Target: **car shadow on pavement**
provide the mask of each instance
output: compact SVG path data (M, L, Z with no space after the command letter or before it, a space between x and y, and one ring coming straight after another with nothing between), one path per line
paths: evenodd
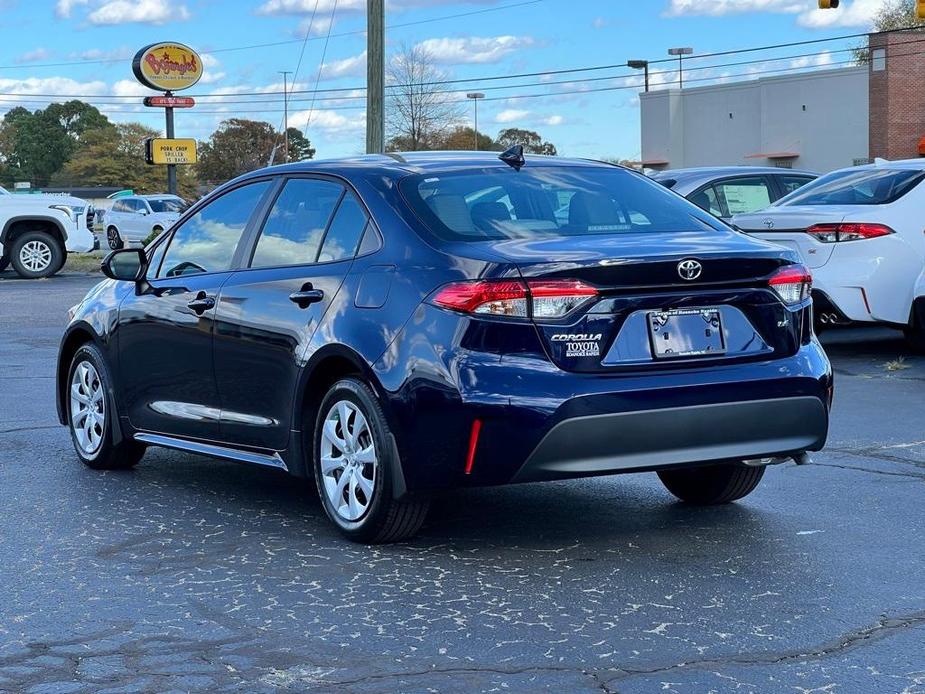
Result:
M755 538L765 537L768 523L774 524L773 515L749 506L747 499L736 504L713 507L697 507L677 502L657 481L654 473L450 491L435 496L427 522L411 545L443 544L502 547L541 551L580 545L589 548L629 547L641 538L671 547L683 546L684 535L710 535L716 541L749 535ZM250 525L257 515L264 519L258 532L282 533L285 539L296 544L300 540L344 542L324 515L314 483L273 470L222 462L175 452L151 450L134 473L119 474L117 484L126 493L145 497L139 488L150 485L181 507L196 508L199 513L218 508L230 523Z

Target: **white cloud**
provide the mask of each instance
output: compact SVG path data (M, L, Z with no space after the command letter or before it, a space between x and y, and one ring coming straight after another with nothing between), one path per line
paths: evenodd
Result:
M33 50L25 52L16 58L16 63L26 63L43 61L48 59L51 57L51 53L47 49L40 47Z
M501 124L506 124L522 120L530 114L529 110L507 109L498 113L495 117L495 122Z
M492 37L438 38L428 39L420 43L419 47L427 51L436 63L447 64L485 64L498 62L513 52L529 47L534 44L534 38L527 36L515 36L508 35Z
M86 82L80 82L71 78L55 76L53 77L17 79L0 79L0 92L19 95L42 94L60 95L69 94L85 94L88 96L106 94L109 86L106 82L98 80Z
M270 15L329 14L334 10L335 4L339 12L360 11L366 12L366 0L267 0L257 10L257 14Z
M592 23L593 28L598 29L602 29L608 25L608 20L603 17L596 17Z
M302 130L311 137L313 132L322 131L329 139L350 140L356 139L361 133L365 132L365 111L352 111L348 116L334 110L306 110L291 113L289 117L290 126L296 127Z
M178 21L184 21L190 18L190 12L184 4L176 5L170 0L108 0L91 11L87 18L90 23L96 25L117 25L129 23L138 23L161 24Z
M838 27L863 27L870 26L875 15L887 0L844 0L838 10L818 10L815 0L670 0L664 15L670 17L679 17L695 15L720 16L735 14L771 13L799 15L796 21L802 26L813 28Z
M60 18L69 18L74 7L80 5L86 5L89 0L58 0L55 7L55 14Z
M93 61L119 62L131 59L134 55L136 51L124 46L118 48L105 50L97 48L71 53L69 57L73 59Z
M328 79L334 79L344 77L360 77L366 75L366 67L367 55L365 50L358 55L342 59L324 63L321 68L322 77Z
M814 9L801 15L798 22L801 26L813 28L842 27L868 27L872 25L874 18L884 3L884 0L855 0L851 4L841 7L835 11Z
M548 126L557 126L561 125L565 122L565 118L560 115L553 115L545 118L541 120L541 124Z

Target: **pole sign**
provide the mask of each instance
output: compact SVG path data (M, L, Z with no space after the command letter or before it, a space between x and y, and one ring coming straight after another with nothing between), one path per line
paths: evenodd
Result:
M147 164L166 165L177 165L194 164L197 160L196 141L191 138L148 138L145 142L145 155Z
M151 107L187 108L195 106L195 100L191 97L165 96L150 96L143 99L144 106Z
M200 56L192 49L182 44L171 42L162 42L146 46L136 53L132 65L133 72L137 80L144 85L156 90L173 92L194 86L202 76L203 68Z

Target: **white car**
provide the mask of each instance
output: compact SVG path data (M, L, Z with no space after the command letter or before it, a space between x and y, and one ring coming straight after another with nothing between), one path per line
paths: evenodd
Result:
M63 267L68 252L89 252L98 247L98 241L87 225L88 213L92 208L85 200L64 195L50 194L11 194L0 186L0 272L10 264L21 277L33 279L51 276Z
M812 272L817 323L824 325L850 323L881 323L904 329L914 346L925 350L925 214L925 159L892 162L878 159L874 164L835 171L804 186L762 211L733 217L732 223L745 232L795 249Z
M116 249L132 245L141 245L153 233L159 233L173 225L189 205L179 196L166 195L130 195L117 198L103 217L107 241L110 248Z

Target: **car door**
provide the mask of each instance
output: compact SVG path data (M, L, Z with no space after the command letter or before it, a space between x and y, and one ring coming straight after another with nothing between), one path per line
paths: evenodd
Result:
M120 220L119 229L124 239L132 242L136 242L143 238L141 235L141 225L145 219L140 213L139 200L132 198L128 198L122 201L123 212L120 216Z
M325 178L301 177L286 180L255 237L246 268L235 272L224 285L216 312L215 369L222 406L221 438L229 443L281 450L287 446L290 429L297 425L291 420L295 391L308 344L328 310L347 310L347 303L335 302L368 221L367 211L355 194L339 182Z
M218 438L220 406L214 374L212 344L215 308L222 285L230 276L243 248L241 242L272 182L266 179L241 185L203 204L174 229L164 251L158 250L152 258L162 257L149 271L147 287L126 297L120 306L117 345L124 411L135 429L185 437L212 439Z

